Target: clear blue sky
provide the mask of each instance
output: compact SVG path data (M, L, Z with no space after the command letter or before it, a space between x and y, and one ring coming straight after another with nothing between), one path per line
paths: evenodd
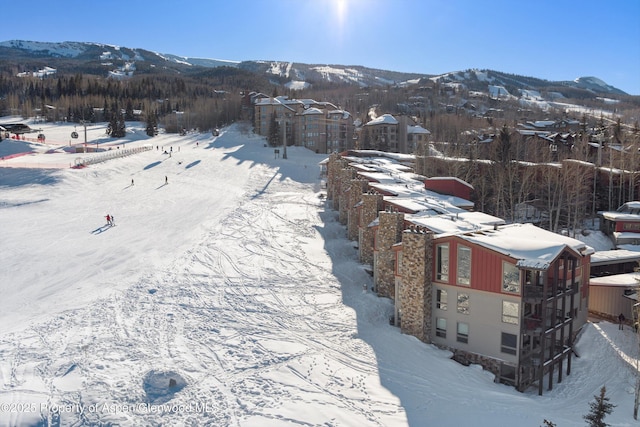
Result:
M321 64L359 65L389 70L433 74L476 68L485 68L551 80L571 80L583 76L594 76L630 94L640 95L640 0L281 0L154 0L107 0L85 1L71 0L53 1L34 0L24 2L6 1L2 8L3 23L0 27L0 41L16 39L39 41L83 41L117 45L185 56L235 60L274 60Z

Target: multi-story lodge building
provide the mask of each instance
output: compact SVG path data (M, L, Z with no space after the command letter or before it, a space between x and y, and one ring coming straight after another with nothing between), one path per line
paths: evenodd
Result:
M403 115L396 118L389 114L385 114L368 122L364 125L360 134L359 148L369 150L377 150L398 153L414 153L416 148L420 142L425 142L430 134L428 130L415 123L408 117Z
M393 321L403 332L451 351L455 360L464 363L478 363L495 374L498 381L512 385L521 390L536 385L541 395L545 381L551 390L556 374L558 382L562 381L563 372L570 373L574 339L587 320L589 268L592 249L580 241L547 231L530 224L507 224L501 219L472 210L472 204L453 193L464 186L452 179L450 194L437 194L419 186L425 179L408 171L406 163L394 162L398 155L384 155L377 152L367 160L363 151L344 155L332 154L327 165L328 176L327 193L352 239L357 239L360 261L372 265L374 288L378 295L393 299L395 310ZM440 192L447 193L446 186L439 182Z
M285 96L269 97L260 94L251 98L254 110L254 132L267 137L274 122L281 128L281 138L287 140L287 145L303 146L318 153L342 152L356 148L403 153L414 153L419 143L426 142L430 132L416 123L410 118L404 115L396 117L385 114L356 129L356 122L349 112L341 109L328 102L320 102L309 99L289 99Z
M273 98L259 97L254 100L254 129L256 133L265 136L269 135L270 127L275 120L282 130L282 137L287 139L287 145L303 146L318 153L341 152L353 148L354 140L354 121L350 113L337 107L329 102L320 102L308 99L298 100L291 100L283 96Z

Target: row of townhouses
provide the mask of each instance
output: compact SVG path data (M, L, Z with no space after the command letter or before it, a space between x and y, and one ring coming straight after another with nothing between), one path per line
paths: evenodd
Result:
M413 153L419 142L426 141L430 132L417 124L408 116L394 116L386 114L362 124L348 112L328 102L320 102L310 99L289 99L285 96L273 97L253 93L251 100L254 110L254 131L259 135L268 136L273 122L277 123L281 130L282 144L286 140L288 145L302 146L319 153L342 152L353 148L369 149L401 153Z
M540 395L546 383L549 390L571 372L574 339L588 319L588 286L592 249L581 241L547 231L530 224L507 224L501 219L473 210L473 203L469 201L470 185L456 178L426 178L413 173L412 156L365 150L353 150L342 154L332 153L326 161L327 183L327 198L338 212L340 222L346 226L348 237L358 242L360 262L371 266L375 292L394 301L394 315L391 321L404 333L452 352L454 359L463 364L476 363L495 374L496 381L514 386L520 391L536 386Z

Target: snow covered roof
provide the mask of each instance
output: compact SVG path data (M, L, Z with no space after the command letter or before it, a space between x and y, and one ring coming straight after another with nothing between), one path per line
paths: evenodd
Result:
M530 224L511 224L499 228L460 236L464 240L490 249L516 259L518 267L546 270L565 248L569 248L580 254L593 254L593 249L578 240L548 231Z
M258 99L255 103L257 105L281 105L286 108L293 109L288 105L302 105L302 102L298 100L290 100L286 97L282 96L281 97L271 98L262 98Z
M302 115L321 115L325 114L319 109L314 107L306 109L303 113L302 111Z
M627 273L608 276L589 278L589 286L597 286L620 287L626 288L631 287L636 287L640 285L640 272L635 272L631 273Z
M539 130L530 128L529 126L523 125L523 128L515 130L519 133L524 136L538 136L542 137L550 135L551 131Z
M408 125L407 128L407 133L412 134L423 134L430 135L431 133L430 131L418 125Z
M600 211L597 213L606 219L613 220L640 221L640 201L632 201L624 204L619 208L615 211Z
M424 189L424 188L396 182L387 180L387 181L369 183L370 187L393 198L388 199L388 201L398 206L406 207L407 209L415 212L419 210L430 208L429 203L425 206L424 201L429 199L436 200L454 207L465 210L474 208L474 203L468 200L462 198L449 195L444 195Z
M640 252L636 251L629 250L623 249L614 249L616 250L598 251L594 252L591 257L591 266L607 265L626 262L636 260L640 260Z
M365 126L373 125L386 124L393 125L397 125L398 123L397 119L395 119L392 115L388 114L384 114L384 115L378 117L366 123Z
M431 211L420 212L416 214L405 216L406 220L418 226L424 227L431 231L439 237L443 237L447 235L460 235L484 229L488 229L496 225L500 225L504 224L504 220L481 212L471 212L460 210L459 212L453 213L435 214Z
M342 119L347 119L352 116L351 115L348 111L337 109L335 109L330 111L326 114L331 115L342 115Z
M415 163L415 156L411 154L393 153L375 150L348 150L348 154L342 157L351 161L365 163L376 163L385 162L389 164L401 162L410 163Z
M465 211L465 210L453 204L444 198L434 197L430 191L432 197L424 197L424 194L420 193L419 192L418 197L414 194L407 195L409 196L388 198L385 200L394 205L405 209L406 210L415 212L415 215L423 215L427 216L440 215L444 215L455 216Z
M631 240L635 240L640 239L640 232L626 231L624 232L613 232L612 234L614 238L616 241ZM626 243L630 243L632 242L628 242Z
M529 122L527 122L533 126L533 127L538 128L544 128L552 126L557 122L550 120L538 120L540 121Z

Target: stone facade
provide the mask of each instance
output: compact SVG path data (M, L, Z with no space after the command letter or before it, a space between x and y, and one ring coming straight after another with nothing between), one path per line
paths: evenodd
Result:
M395 299L395 261L396 255L392 246L401 241L402 235L404 228L404 214L397 212L379 212L379 219L378 237L377 248L377 256L375 257L374 276L376 290L379 296Z
M368 193L362 195L361 220L359 227L358 245L359 249L359 258L361 263L373 265L374 260L374 233L373 228L368 226L378 217L378 213L383 209L383 195L376 193Z
M402 283L399 295L400 302L401 331L406 334L412 335L427 343L431 343L432 317L432 286L431 282L433 265L433 234L427 231L411 229L402 232Z
M353 240L357 240L359 231L359 209L355 206L362 201L363 194L367 191L368 185L368 181L363 179L355 179L351 181L351 185L348 202L347 233L348 239Z
M339 222L344 225L347 224L349 205L350 192L351 188L350 184L351 180L356 177L356 170L348 167L341 169L340 174L340 179L341 183L340 193L336 195L339 200L339 206L338 210L339 214ZM360 195L362 193L357 190L354 190L359 192Z
M348 167L348 162L337 154L335 153L329 156L329 161L327 165L327 199L332 201L334 210L339 210L339 201L340 203L339 195L341 194L342 182L341 171Z

